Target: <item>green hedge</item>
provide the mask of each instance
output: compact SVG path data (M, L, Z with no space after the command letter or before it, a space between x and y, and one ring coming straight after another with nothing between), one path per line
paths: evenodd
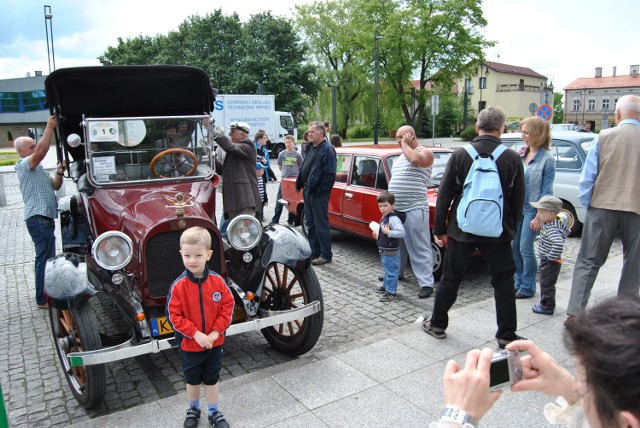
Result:
M365 125L358 125L347 129L347 139L370 138L373 136L373 130L371 126Z
M476 133L475 126L470 126L463 130L460 134L461 139L465 141L471 141L476 137L479 135Z

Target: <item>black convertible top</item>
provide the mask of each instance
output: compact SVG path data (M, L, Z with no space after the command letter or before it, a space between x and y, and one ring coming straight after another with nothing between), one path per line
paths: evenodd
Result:
M114 66L69 68L59 69L51 73L45 81L47 107L59 108L59 114L64 117L76 119L83 114L89 117L123 117L189 115L207 114L212 111L215 94L210 85L209 77L202 69L186 66L160 65L150 66Z

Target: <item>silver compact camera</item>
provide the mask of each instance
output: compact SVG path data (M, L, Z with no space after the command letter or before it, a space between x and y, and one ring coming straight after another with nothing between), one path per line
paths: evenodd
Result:
M492 392L498 391L510 388L511 386L522 379L522 369L519 352L517 351L502 350L493 354L490 369L490 381L489 390Z

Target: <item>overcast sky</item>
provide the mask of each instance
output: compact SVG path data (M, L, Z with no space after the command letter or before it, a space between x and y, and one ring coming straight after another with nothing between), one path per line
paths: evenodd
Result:
M0 79L22 77L39 69L48 75L47 49L44 14L44 4L51 5L53 17L53 34L56 68L76 66L100 65L96 58L110 46L116 46L118 37L126 38L144 35L166 34L191 15L205 15L220 7L226 15L237 11L242 20L248 20L250 15L271 9L273 14L291 17L293 4L310 3L311 0L268 1L260 0L229 0L225 1L205 0L110 0L106 1L86 0L7 0L0 15ZM485 0L483 7L488 24L483 32L487 38L498 43L486 53L489 60L527 67L548 77L559 91L578 77L593 77L595 67L603 67L603 76L611 76L613 67L617 66L617 75L629 74L629 65L640 64L640 44L637 37L640 12L640 1L636 0L526 0Z

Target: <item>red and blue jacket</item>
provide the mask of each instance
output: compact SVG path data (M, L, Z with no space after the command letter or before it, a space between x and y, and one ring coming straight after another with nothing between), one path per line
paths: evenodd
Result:
M176 332L182 336L180 347L183 351L192 352L201 352L205 350L194 340L194 335L198 331L208 334L215 330L221 334L212 346L221 346L224 342L224 332L231 324L235 301L233 295L223 279L215 273L210 271L206 267L202 278L196 278L190 271L186 270L174 281L169 290L167 301L167 310L169 321Z

